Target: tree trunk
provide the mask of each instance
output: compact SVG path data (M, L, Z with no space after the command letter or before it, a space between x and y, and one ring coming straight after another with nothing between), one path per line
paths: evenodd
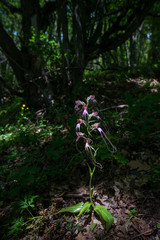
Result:
M130 37L130 59L131 67L137 66L136 65L136 43L135 39L134 34Z
M125 43L126 53L127 67L131 68L129 67L131 67L129 53L128 42L126 41Z
M57 26L59 42L62 50L62 65L60 66L61 70L62 82L62 90L64 95L68 96L69 92L69 90L68 90L71 80L70 72L69 69L70 63L68 51L69 49L69 42L68 31L68 27L67 8L67 2L64 0L60 0L57 2L58 8L58 15ZM62 37L63 35L63 39Z
M73 0L73 28L74 44L75 50L74 48L75 54L75 56L71 71L71 74L73 82L73 94L76 96L78 92L79 87L80 87L83 76L85 65L86 67L85 58L84 39L83 24L82 20L82 16L83 12L82 13L83 5L82 1L75 0L74 2Z

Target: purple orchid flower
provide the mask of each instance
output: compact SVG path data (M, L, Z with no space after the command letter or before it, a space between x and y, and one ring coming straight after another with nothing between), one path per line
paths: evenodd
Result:
M83 116L86 120L86 115L89 115L87 109L87 105L83 105L82 110L83 108L82 118Z
M84 138L85 138L84 135L84 133L80 132L76 132L77 137L76 142L78 142L78 141L81 137Z
M98 130L98 131L101 135L102 138L106 145L107 147L107 143L106 140L109 142L112 147L113 151L111 152L115 152L118 150L116 148L112 143L105 133L102 129L103 128L98 127L100 126L100 123L96 123L92 125L93 128Z
M102 119L98 116L98 112L93 112L93 113L89 115L92 117L96 117L98 119Z
M92 140L89 138L84 138L85 146L85 148L86 152L90 153L93 151L91 150L95 150L94 149L90 144Z
M89 98L89 100L93 100L91 101L96 102L95 95L90 95Z
M75 104L75 110L79 110L79 106L84 104L83 103L83 102L79 100L75 101L76 106Z
M83 123L85 122L81 119L77 119L76 131L80 131L80 127L82 123Z
M98 127L102 124L100 123L96 123L92 125L93 128L98 130L102 137L103 137L103 134L106 138L106 135L102 129L103 128Z
M99 130L97 131L102 131L99 129L102 129L98 127L102 124L100 123L96 123L92 125L93 128Z

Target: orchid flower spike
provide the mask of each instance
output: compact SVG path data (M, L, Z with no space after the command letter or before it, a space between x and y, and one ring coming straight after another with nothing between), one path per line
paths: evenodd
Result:
M80 127L83 122L85 124L83 120L81 119L77 119L76 131L80 131Z

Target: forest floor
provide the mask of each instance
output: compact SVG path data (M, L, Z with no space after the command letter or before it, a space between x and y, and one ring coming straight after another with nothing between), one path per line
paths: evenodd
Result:
M127 129L124 134L119 134L117 127L115 131L119 136L120 140L117 147L119 151L128 162L124 165L119 163L114 159L107 160L103 161L103 169L97 169L93 180L95 189L93 199L94 203L103 205L114 217L114 222L108 232L105 232L104 227L93 213L84 215L77 219L73 215L67 214L56 214L54 213L65 207L74 205L80 202L85 202L89 200L88 179L87 169L81 162L71 170L69 181L50 182L46 191L46 197L44 191L43 196L46 203L41 206L41 210L37 213L38 217L30 224L30 230L25 230L23 237L16 239L25 240L29 240L33 239L38 240L85 240L89 239L96 240L122 240L126 239L129 240L133 239L138 240L156 240L160 239L160 184L156 182L156 184L152 183L148 184L146 180L152 170L150 162L160 164L160 157L159 138L154 138L152 134L143 139L137 144L133 145L128 143ZM157 87L144 89L144 83L141 78L137 78L125 83L114 84L111 80L106 82L102 81L99 87L99 83L94 83L92 87L96 89L100 104L99 108L105 113L106 109L117 113L122 116L128 106L125 100L125 92L127 91L135 96L140 93L157 92L159 88L159 84L157 80L151 80L155 82ZM8 210L8 205L4 208L1 206L0 213L2 219ZM95 228L91 230L94 223Z

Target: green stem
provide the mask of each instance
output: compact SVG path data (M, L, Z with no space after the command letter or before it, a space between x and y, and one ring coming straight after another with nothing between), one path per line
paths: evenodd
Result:
M25 225L29 222L35 219L42 218L42 216L35 216L37 217L33 217L31 218L22 225Z
M93 170L92 171L90 167L88 164L90 177L89 184L89 189L90 201L93 208L94 208L93 199L92 201L93 194L92 181L93 175L96 167L94 166Z
M33 219L34 217L30 210L27 208L27 210L32 217Z
M133 217L134 216L131 216L126 223L125 228L126 232L128 232L128 225L130 221Z

